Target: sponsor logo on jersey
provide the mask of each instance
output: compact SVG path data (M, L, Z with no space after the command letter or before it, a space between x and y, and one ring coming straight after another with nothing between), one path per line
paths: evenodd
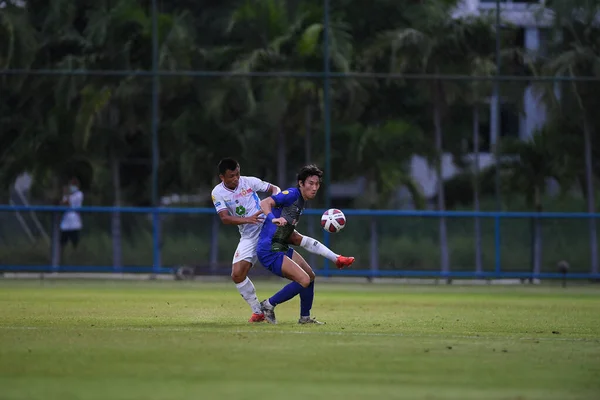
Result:
M216 202L215 205L215 207L219 207L221 204L221 202Z
M286 190L281 193L285 195L289 194L289 192L290 191Z
M236 207L235 211L238 216L242 216L246 214L246 210L245 207L240 205Z
M234 198L240 198L248 196L246 195L251 195L253 192L252 188L244 189L246 188L242 189L240 193L234 195Z

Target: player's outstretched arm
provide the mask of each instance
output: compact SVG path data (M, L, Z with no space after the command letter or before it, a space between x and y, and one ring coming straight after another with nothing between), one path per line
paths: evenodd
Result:
M251 216L247 217L240 217L231 215L228 210L224 209L226 210L221 210L218 214L223 224L228 225L256 224L264 222L264 218L259 217L262 215L262 211L260 211Z
M260 205L262 212L266 217L266 223L273 223L277 225L286 225L287 221L282 217L276 218L275 217L272 212L273 207L276 205L275 201L272 197L268 197L261 201Z
M275 205L275 201L273 198L269 197L264 199L260 202L260 207L264 215L268 216L272 211L272 210Z
M253 190L257 192L270 193L271 195L275 195L281 192L281 189L277 186L271 183L261 180L260 178L248 176L249 177L245 177L246 181L250 184L250 186Z

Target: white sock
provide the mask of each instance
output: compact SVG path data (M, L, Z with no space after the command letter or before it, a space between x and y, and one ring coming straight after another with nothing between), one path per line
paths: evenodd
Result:
M243 282L236 284L236 287L245 301L248 303L254 313L262 314L261 308L256 293L255 288L251 280L247 277Z
M338 255L334 253L327 247L321 243L317 240L307 236L303 236L301 243L301 247L314 254L320 255L328 259L334 263L337 259Z

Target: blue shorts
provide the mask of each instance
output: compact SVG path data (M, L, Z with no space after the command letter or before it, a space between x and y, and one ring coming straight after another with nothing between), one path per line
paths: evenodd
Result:
M258 260L260 261L263 266L277 276L284 277L282 273L282 265L284 256L288 256L291 259L293 255L294 251L291 247L286 252L280 251L279 252L270 250L261 250L260 247L257 251Z

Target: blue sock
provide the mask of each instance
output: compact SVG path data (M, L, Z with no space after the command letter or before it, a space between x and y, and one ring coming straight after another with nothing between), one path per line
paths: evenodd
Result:
M283 287L280 291L275 294L269 299L269 303L274 306L285 302L291 299L300 293L304 289L298 282L292 282L287 285Z
M310 316L310 312L312 307L314 296L314 281L312 281L308 287L302 289L300 293L300 316L302 317L306 316Z

